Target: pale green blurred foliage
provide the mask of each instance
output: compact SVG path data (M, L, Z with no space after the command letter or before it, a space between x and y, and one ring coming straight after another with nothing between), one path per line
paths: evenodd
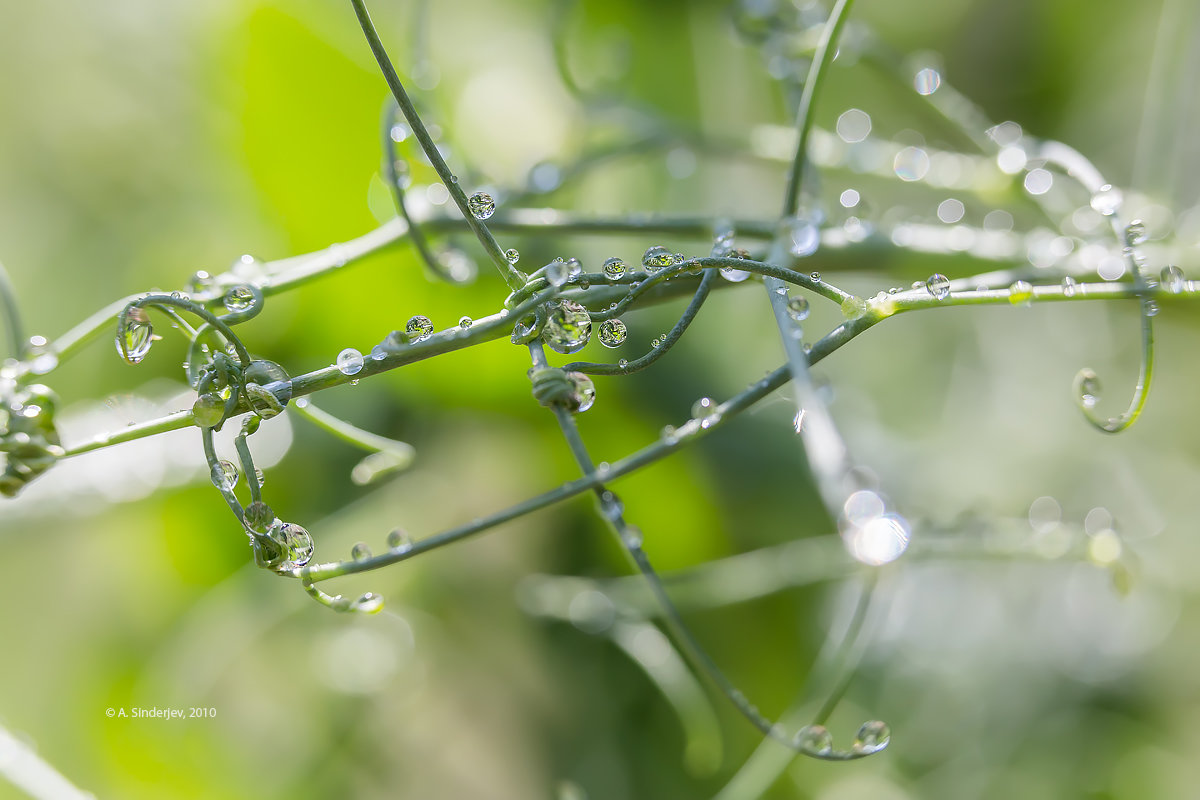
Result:
M623 563L582 499L521 520L473 541L338 586L384 593L387 612L364 620L333 614L251 564L242 536L204 479L171 476L171 451L200 445L194 429L156 443L121 445L84 492L0 507L0 543L10 609L0 620L0 720L76 784L103 797L551 797L560 785L594 798L713 796L759 746L755 732L720 705L725 758L706 775L689 773L676 717L641 671L607 640L521 612L517 586L532 573L620 575ZM1104 374L1115 398L1137 362L1132 307L953 308L894 320L819 368L834 389L833 412L853 449L918 524L978 536L969 517L1023 522L1035 498L1055 497L1068 524L1106 506L1141 565L1130 593L1120 597L1103 571L1082 563L937 558L889 567L865 665L830 727L843 736L864 718L887 719L895 737L887 753L848 766L797 759L768 790L776 798L1186 798L1198 781L1195 493L1200 435L1194 425L1195 311L1174 305L1157 317L1159 380L1142 421L1122 436L1104 437L1081 421L1070 397L1070 376L1085 362ZM244 251L275 259L357 236L391 214L379 201L377 121L385 91L347 3L122 2L7 5L0 16L0 246L33 333L58 334L108 300L153 286L176 289L197 269L222 270ZM279 419L281 461L266 470L274 504L314 532L320 558L342 557L360 539L379 549L394 526L425 535L535 494L576 473L548 415L531 400L522 350L495 343L330 392L324 404L359 424L417 445L417 468L371 491L348 477L359 454L308 425ZM1130 182L1159 8L1106 2L861 2L855 12L898 49L940 52L948 78L995 117L1073 144L1124 186ZM519 180L534 162L576 154L591 124L557 81L545 32L547 3L453 1L435 4L428 47L442 80L426 98L460 156L500 182ZM823 532L790 430L791 404L778 399L702 445L620 483L620 492L656 563L674 569ZM585 2L570 36L580 78L615 78L632 97L725 135L788 116L718 2ZM406 246L277 299L245 330L250 346L298 372L328 364L344 346L366 347L416 312L442 325L494 310L505 292L490 274L465 289L429 281ZM597 380L598 405L579 421L598 458L614 460L684 417L696 396L725 397L783 360L758 292L720 292L662 368L635 379ZM834 581L688 616L717 659L765 710L786 709L846 599ZM775 171L725 165L667 182L661 155L600 171L564 199L580 211L709 210L748 216L775 214L782 183ZM169 338L135 371L99 344L55 374L64 403L117 397L103 425L150 416L140 403L178 391L183 347ZM884 85L836 72L816 119L827 128L846 107L865 108L889 135L923 125ZM637 256L647 241L548 238L513 242L528 258ZM106 719L106 707L216 707L217 719L174 722ZM408 4L378 4L376 19L400 62L410 43ZM645 342L670 325L674 308L625 320ZM891 278L867 275L849 289L886 288ZM1185 209L1197 199L1186 187L1163 199ZM1190 89L1172 113L1195 122ZM906 281L926 277L918 260L900 264ZM1179 169L1197 185L1192 156Z

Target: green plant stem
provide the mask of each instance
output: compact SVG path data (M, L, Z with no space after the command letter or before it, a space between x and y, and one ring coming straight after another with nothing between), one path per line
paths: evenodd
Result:
M821 77L832 61L837 49L836 45L849 14L853 0L837 0L825 25L804 86L796 116L798 136L797 147L789 175L781 217L786 218L795 216L799 206L804 170L807 163L807 147L817 93L822 83Z
M415 450L410 444L378 435L359 428L319 408L306 398L302 398L291 406L295 412L317 426L345 442L370 452L385 452L394 454L402 463L397 466L407 466L415 456Z
M463 216L504 280L513 291L524 284L516 269L506 259L502 249L486 225L471 212L466 195L438 150L403 86L380 39L363 0L351 0L356 16L383 75L397 103L438 175L454 200Z

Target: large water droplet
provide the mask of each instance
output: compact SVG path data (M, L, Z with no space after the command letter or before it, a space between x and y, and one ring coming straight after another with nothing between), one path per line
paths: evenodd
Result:
M1185 285L1185 275L1181 268L1175 265L1168 265L1163 268L1161 272L1161 282L1166 291L1172 294L1178 294L1184 291Z
M250 286L240 285L231 288L227 291L223 299L223 303L228 312L235 313L244 311L250 307L254 301L254 294Z
M1093 210L1105 216L1111 216L1119 210L1123 201L1123 195L1121 191L1109 184L1105 184L1091 197L1090 205Z
M612 280L616 280L624 276L627 268L625 262L619 257L607 258L603 263L602 269L606 277Z
M802 728L797 732L794 738L794 745L800 750L806 753L819 756L829 754L833 748L832 735L823 725L810 725Z
M808 317L810 310L810 305L807 299L801 295L792 295L787 302L787 308L789 316L796 322L800 322L804 320Z
M221 459L212 467L210 477L213 484L219 488L230 490L236 485L239 476L239 472L237 468L231 461Z
M465 316L460 317L458 325L460 329L465 330L469 329L474 323L473 319L469 316Z
M273 536L280 545L285 554L285 561L280 565L280 569L288 570L303 567L310 561L314 551L313 539L307 529L295 523L280 523L273 532Z
M507 249L504 254L508 263L513 265L517 264L520 258L519 250L513 249Z
M346 375L352 375L356 374L362 370L364 363L364 359L361 353L357 350L353 348L346 348L338 354L336 361L336 365L339 371Z
M421 341L429 337L434 332L434 326L431 320L427 317L423 315L415 315L406 322L405 331L410 337L412 341Z
M597 334L599 340L604 347L614 348L618 347L626 340L628 333L625 325L620 319L609 319L603 321L599 326Z
M371 558L372 554L368 545L363 542L358 542L351 548L351 558L355 561L363 561Z
M857 753L868 754L877 752L885 748L890 740L890 728L885 722L874 720L863 724L857 733L852 746L852 750Z
M582 305L565 299L560 305L552 310L543 329L542 335L547 346L559 353L566 354L573 353L583 348L590 338L592 325L587 311Z
M474 217L478 219L483 220L490 218L493 214L495 210L495 201L491 195L482 191L477 191L468 198L468 207Z
M136 364L143 360L149 351L154 339L153 329L146 311L140 307L132 307L126 309L121 315L115 344L119 354L130 364Z
M925 283L925 288L935 299L940 301L946 299L950 293L950 281L946 276L939 273L935 273L928 278Z
M243 375L246 382L247 401L255 414L264 419L270 418L280 413L292 398L292 384L286 371L277 363L267 360L254 360L246 368Z
M243 522L248 529L255 532L264 534L268 532L276 519L275 513L271 507L262 501L255 501L245 508L243 514Z
M193 420L198 426L208 428L216 426L223 419L225 402L218 394L209 392L198 396L192 407Z
M573 385L573 390L570 405L572 410L578 412L584 412L591 408L595 401L596 394L593 381L586 374L578 372L565 373Z
M654 273L675 263L674 255L668 249L661 245L654 245L647 249L643 256L642 263L645 270L649 273Z

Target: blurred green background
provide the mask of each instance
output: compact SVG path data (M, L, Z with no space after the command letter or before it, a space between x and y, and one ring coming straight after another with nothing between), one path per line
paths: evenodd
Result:
M682 798L714 796L744 768L761 737L716 699L722 747L688 745L670 703L611 637L526 613L530 575L624 575L624 560L583 499L508 524L488 535L336 586L335 591L385 594L385 613L356 619L317 606L293 583L253 568L246 542L201 468L199 434L193 429L69 461L0 512L7 612L0 618L0 722L82 789L119 798ZM1094 432L1072 405L1070 379L1086 363L1105 376L1115 411L1136 374L1136 317L1132 306L956 309L898 318L865 335L818 369L849 445L914 523L914 553L885 570L863 668L829 726L842 747L864 719L888 720L894 740L884 755L851 764L757 760L754 774L771 798L1184 798L1200 786L1196 521L1200 434L1195 427L1197 313L1180 302L1158 316L1158 381L1142 422L1116 438ZM385 90L347 2L9 2L0 13L0 256L12 274L30 332L54 337L111 299L150 288L179 289L195 270L222 271L244 252L272 260L354 238L392 215L379 180L378 121ZM368 489L349 480L360 453L288 414L264 426L261 445L271 505L314 533L318 561L342 557L361 539L379 551L394 526L424 537L539 492L577 474L552 420L530 397L524 350L496 342L322 394L318 402L357 424L418 446L415 469ZM1187 24L1167 22L1175 47L1155 46L1161 8L1112 0L860 2L853 13L899 52L923 52L992 117L1074 145L1114 180L1180 212L1195 204L1195 154L1138 145L1146 97L1172 146L1196 119ZM438 84L413 92L445 130L453 167L496 185L519 184L538 161L567 162L590 142L615 140L629 118L586 109L563 88L552 63L549 2L448 0L433 5L424 41ZM806 482L786 396L779 396L701 444L615 485L657 565L672 570L831 532ZM720 2L584 1L568 23L568 59L584 85L619 85L622 95L712 135L746 137L760 123L788 124L790 109ZM464 288L430 280L405 245L278 298L243 333L250 348L297 374L328 365L343 347L368 348L417 312L441 328L495 311L506 291L490 272ZM615 460L683 421L697 396L727 397L783 360L759 287L752 283L716 295L682 343L646 374L597 381L598 402L579 422L597 460ZM686 615L701 640L765 714L779 715L796 699L827 632L842 625L855 584L835 554L809 585ZM782 166L700 160L679 149L615 163L547 202L584 212L663 211L771 218L783 189ZM123 363L103 340L47 378L71 411L67 442L186 405L181 344L168 336L137 369ZM960 558L995 525L1047 556L1098 507L1109 510L1135 569L1128 592L1115 591L1109 572L1076 557ZM947 144L894 86L851 66L836 69L817 116L825 129L849 106L869 111L877 135ZM556 256L635 258L659 238L546 236L501 238L530 269ZM634 357L679 314L679 305L626 315L631 340L614 355L591 343L586 358ZM400 68L413 65L414 3L372 9ZM865 295L933 272L919 257L844 279ZM105 718L106 707L214 707L216 718L175 721ZM926 187L881 188L876 213L895 205L928 220L940 199ZM859 179L834 172L822 184L827 200ZM926 532L950 543L942 556L919 550ZM691 255L708 252L704 241L664 242ZM1162 49L1166 66L1147 91L1153 53ZM814 331L836 322L823 308L808 323ZM726 797L757 795L753 780ZM1038 515L1061 508L1059 529Z

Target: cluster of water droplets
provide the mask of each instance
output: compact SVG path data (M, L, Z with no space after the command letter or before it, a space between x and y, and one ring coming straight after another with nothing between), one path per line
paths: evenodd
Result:
M807 755L827 760L847 760L864 757L885 749L890 741L890 727L882 721L873 720L864 723L859 729L849 750L835 750L832 735L825 726L817 724L806 726L796 733L793 743L796 748Z

